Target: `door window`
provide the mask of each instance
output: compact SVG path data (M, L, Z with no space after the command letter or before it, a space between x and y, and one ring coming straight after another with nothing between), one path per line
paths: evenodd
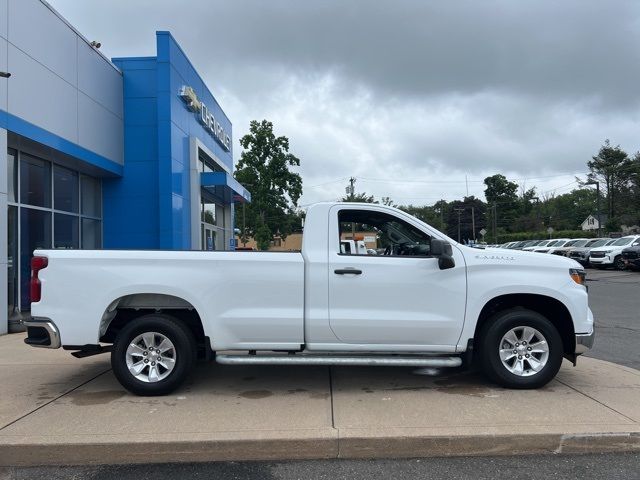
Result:
M430 249L431 237L424 232L405 221L387 213L366 210L344 209L339 212L339 239L341 254L350 255L371 255L421 257L430 256Z

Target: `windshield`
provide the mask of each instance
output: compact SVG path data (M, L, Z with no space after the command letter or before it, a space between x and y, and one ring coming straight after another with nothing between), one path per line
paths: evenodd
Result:
M555 245L559 243L561 241L557 241L558 240L554 241L551 241L545 245L550 247Z
M586 246L589 241L590 240L577 240L572 243L572 245L569 245L569 242L566 246L581 247Z
M548 240L544 240L546 241L543 241L536 246L540 247L543 247L548 245L550 241Z
M634 237L623 237L611 243L611 246L624 246L629 244L633 242L635 239Z
M610 240L604 239L596 239L588 242L585 246L588 247L598 247L603 246Z

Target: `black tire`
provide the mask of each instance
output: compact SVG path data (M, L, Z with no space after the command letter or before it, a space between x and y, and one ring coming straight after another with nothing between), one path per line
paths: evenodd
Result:
M487 321L480 335L480 363L483 373L489 378L503 387L517 389L532 389L544 386L555 377L561 365L563 357L563 344L559 333L555 326L544 316L536 312L522 308L517 308L498 313ZM531 327L539 331L545 338L549 349L546 363L541 370L529 376L520 376L508 370L500 358L501 341L506 333L517 327Z
M618 255L620 256L616 256L613 263L614 269L621 271L625 270L625 264L623 259L622 256Z
M165 395L177 389L184 381L191 371L196 361L196 344L193 334L186 325L170 316L157 314L150 314L132 320L122 328L116 337L111 355L111 363L114 374L122 386L132 393L142 396L150 396ZM168 338L175 348L175 364L167 377L151 383L140 380L132 374L127 366L127 350L132 341L140 335L149 332L156 332Z

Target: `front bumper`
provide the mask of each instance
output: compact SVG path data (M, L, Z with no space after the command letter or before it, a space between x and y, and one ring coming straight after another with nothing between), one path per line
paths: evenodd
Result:
M592 332L587 334L575 334L575 354L578 355L584 353L593 347L595 336L595 325Z
M613 264L613 259L607 256L603 257L595 257L597 258L590 257L589 262L593 265L609 265Z
M34 347L55 349L61 347L61 343L59 331L54 322L48 318L40 317L33 317L28 320L23 320L23 324L27 327L27 336L24 340L25 343Z

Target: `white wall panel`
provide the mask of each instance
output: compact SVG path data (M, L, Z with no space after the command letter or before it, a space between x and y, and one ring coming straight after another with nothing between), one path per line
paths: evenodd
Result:
M84 94L80 92L78 98L79 143L84 147L92 151L108 158L118 163L123 164L123 135L122 120L113 113Z
M75 143L78 143L77 96L77 90L52 72L10 44L8 50L8 62L12 75L10 79L8 105L8 111L12 114Z
M112 65L108 63L99 55L81 38L77 36L78 66L78 88L87 95L101 104L119 117L123 118L123 83L122 76Z
M13 76L8 80L0 78L0 108L24 120L118 163L123 163L123 85L122 76L118 70L96 51L67 23L40 0L0 0L0 33L5 29L8 36L8 43L0 37L0 70L9 70Z
M77 68L76 33L70 28L42 2L30 0L9 0L9 14L8 41L41 63L73 85L77 85Z
M0 0L0 37L7 39L8 17L8 0Z
M9 79L0 78L0 110L7 111L7 92ZM7 50L8 46L7 41L0 37L0 71L8 71L7 58Z

